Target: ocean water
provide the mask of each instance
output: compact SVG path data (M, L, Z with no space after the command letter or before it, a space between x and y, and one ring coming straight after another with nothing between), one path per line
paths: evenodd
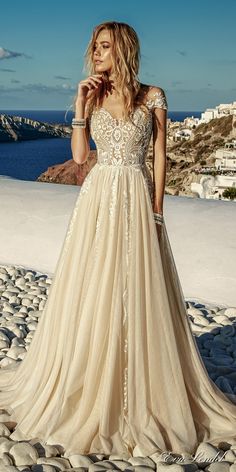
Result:
M62 163L72 158L71 146L71 142L69 138L51 138L44 139L4 143L0 143L0 176L2 177L33 181L50 166ZM70 125L74 114L70 110L66 115L66 110L0 110L1 115L4 113L9 115L27 117L36 120L49 123L58 123ZM185 117L189 116L200 117L202 112L190 111L183 111L175 112L168 111L168 117L174 120L183 121ZM91 138L90 143L90 149L97 149L94 142Z

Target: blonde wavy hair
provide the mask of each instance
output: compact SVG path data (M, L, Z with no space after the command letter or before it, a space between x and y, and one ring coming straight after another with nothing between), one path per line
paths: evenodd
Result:
M138 78L138 74L140 61L140 43L136 32L131 26L123 22L109 21L100 24L94 27L91 38L88 44L85 54L85 66L89 75L97 74L93 59L95 43L100 31L105 29L110 31L112 42L112 65L119 89L124 99L124 109L125 119L130 119L135 107L139 106L146 111L146 107L142 101L141 84ZM102 73L104 80L102 86L88 99L86 106L88 110L88 116L92 113L93 109L101 107L106 88L106 83L108 79L108 74L105 72ZM73 111L75 111L76 95L73 102Z

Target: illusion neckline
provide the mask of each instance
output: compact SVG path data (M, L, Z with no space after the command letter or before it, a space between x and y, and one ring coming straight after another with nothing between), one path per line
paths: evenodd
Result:
M104 107L100 107L99 106L98 111L102 110L106 112L109 117L114 121L117 122L127 123L131 120L127 119L129 120L122 118L117 118L113 117L111 113ZM140 108L141 110L141 106L137 106L133 112L132 111L132 116L134 116L135 112L139 110Z

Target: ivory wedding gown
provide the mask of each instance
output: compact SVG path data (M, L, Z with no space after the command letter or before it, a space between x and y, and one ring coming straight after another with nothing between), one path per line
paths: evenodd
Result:
M89 120L91 135L97 146L97 162L86 177L78 195L55 271L49 295L27 354L17 367L1 368L0 373L0 407L6 409L17 424L13 439L40 438L44 444L61 444L68 453L95 453L148 456L155 452L169 451L194 453L199 443L206 440L217 446L221 440L236 441L236 399L227 397L209 377L190 327L183 295L164 221L158 241L152 206L152 179L145 160L153 128L152 112L155 107L167 108L166 96L160 91L152 94L146 104L148 108L147 115L140 106L133 112L133 122L121 119L117 120L104 108L94 110Z

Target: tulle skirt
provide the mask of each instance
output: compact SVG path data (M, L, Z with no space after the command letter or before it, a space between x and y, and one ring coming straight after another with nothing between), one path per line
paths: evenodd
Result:
M141 167L104 165L96 163L85 179L77 198L54 274L48 298L25 358L19 364L0 369L0 407L6 409L17 424L11 438L16 439L39 438L45 444L61 444L69 454L85 454L94 453L147 456L157 452L169 451L194 453L199 443L204 440L216 445L222 440L234 441L236 437L236 399L227 397L214 383L208 375L192 333L165 223L161 226L159 239L154 221L150 188Z

